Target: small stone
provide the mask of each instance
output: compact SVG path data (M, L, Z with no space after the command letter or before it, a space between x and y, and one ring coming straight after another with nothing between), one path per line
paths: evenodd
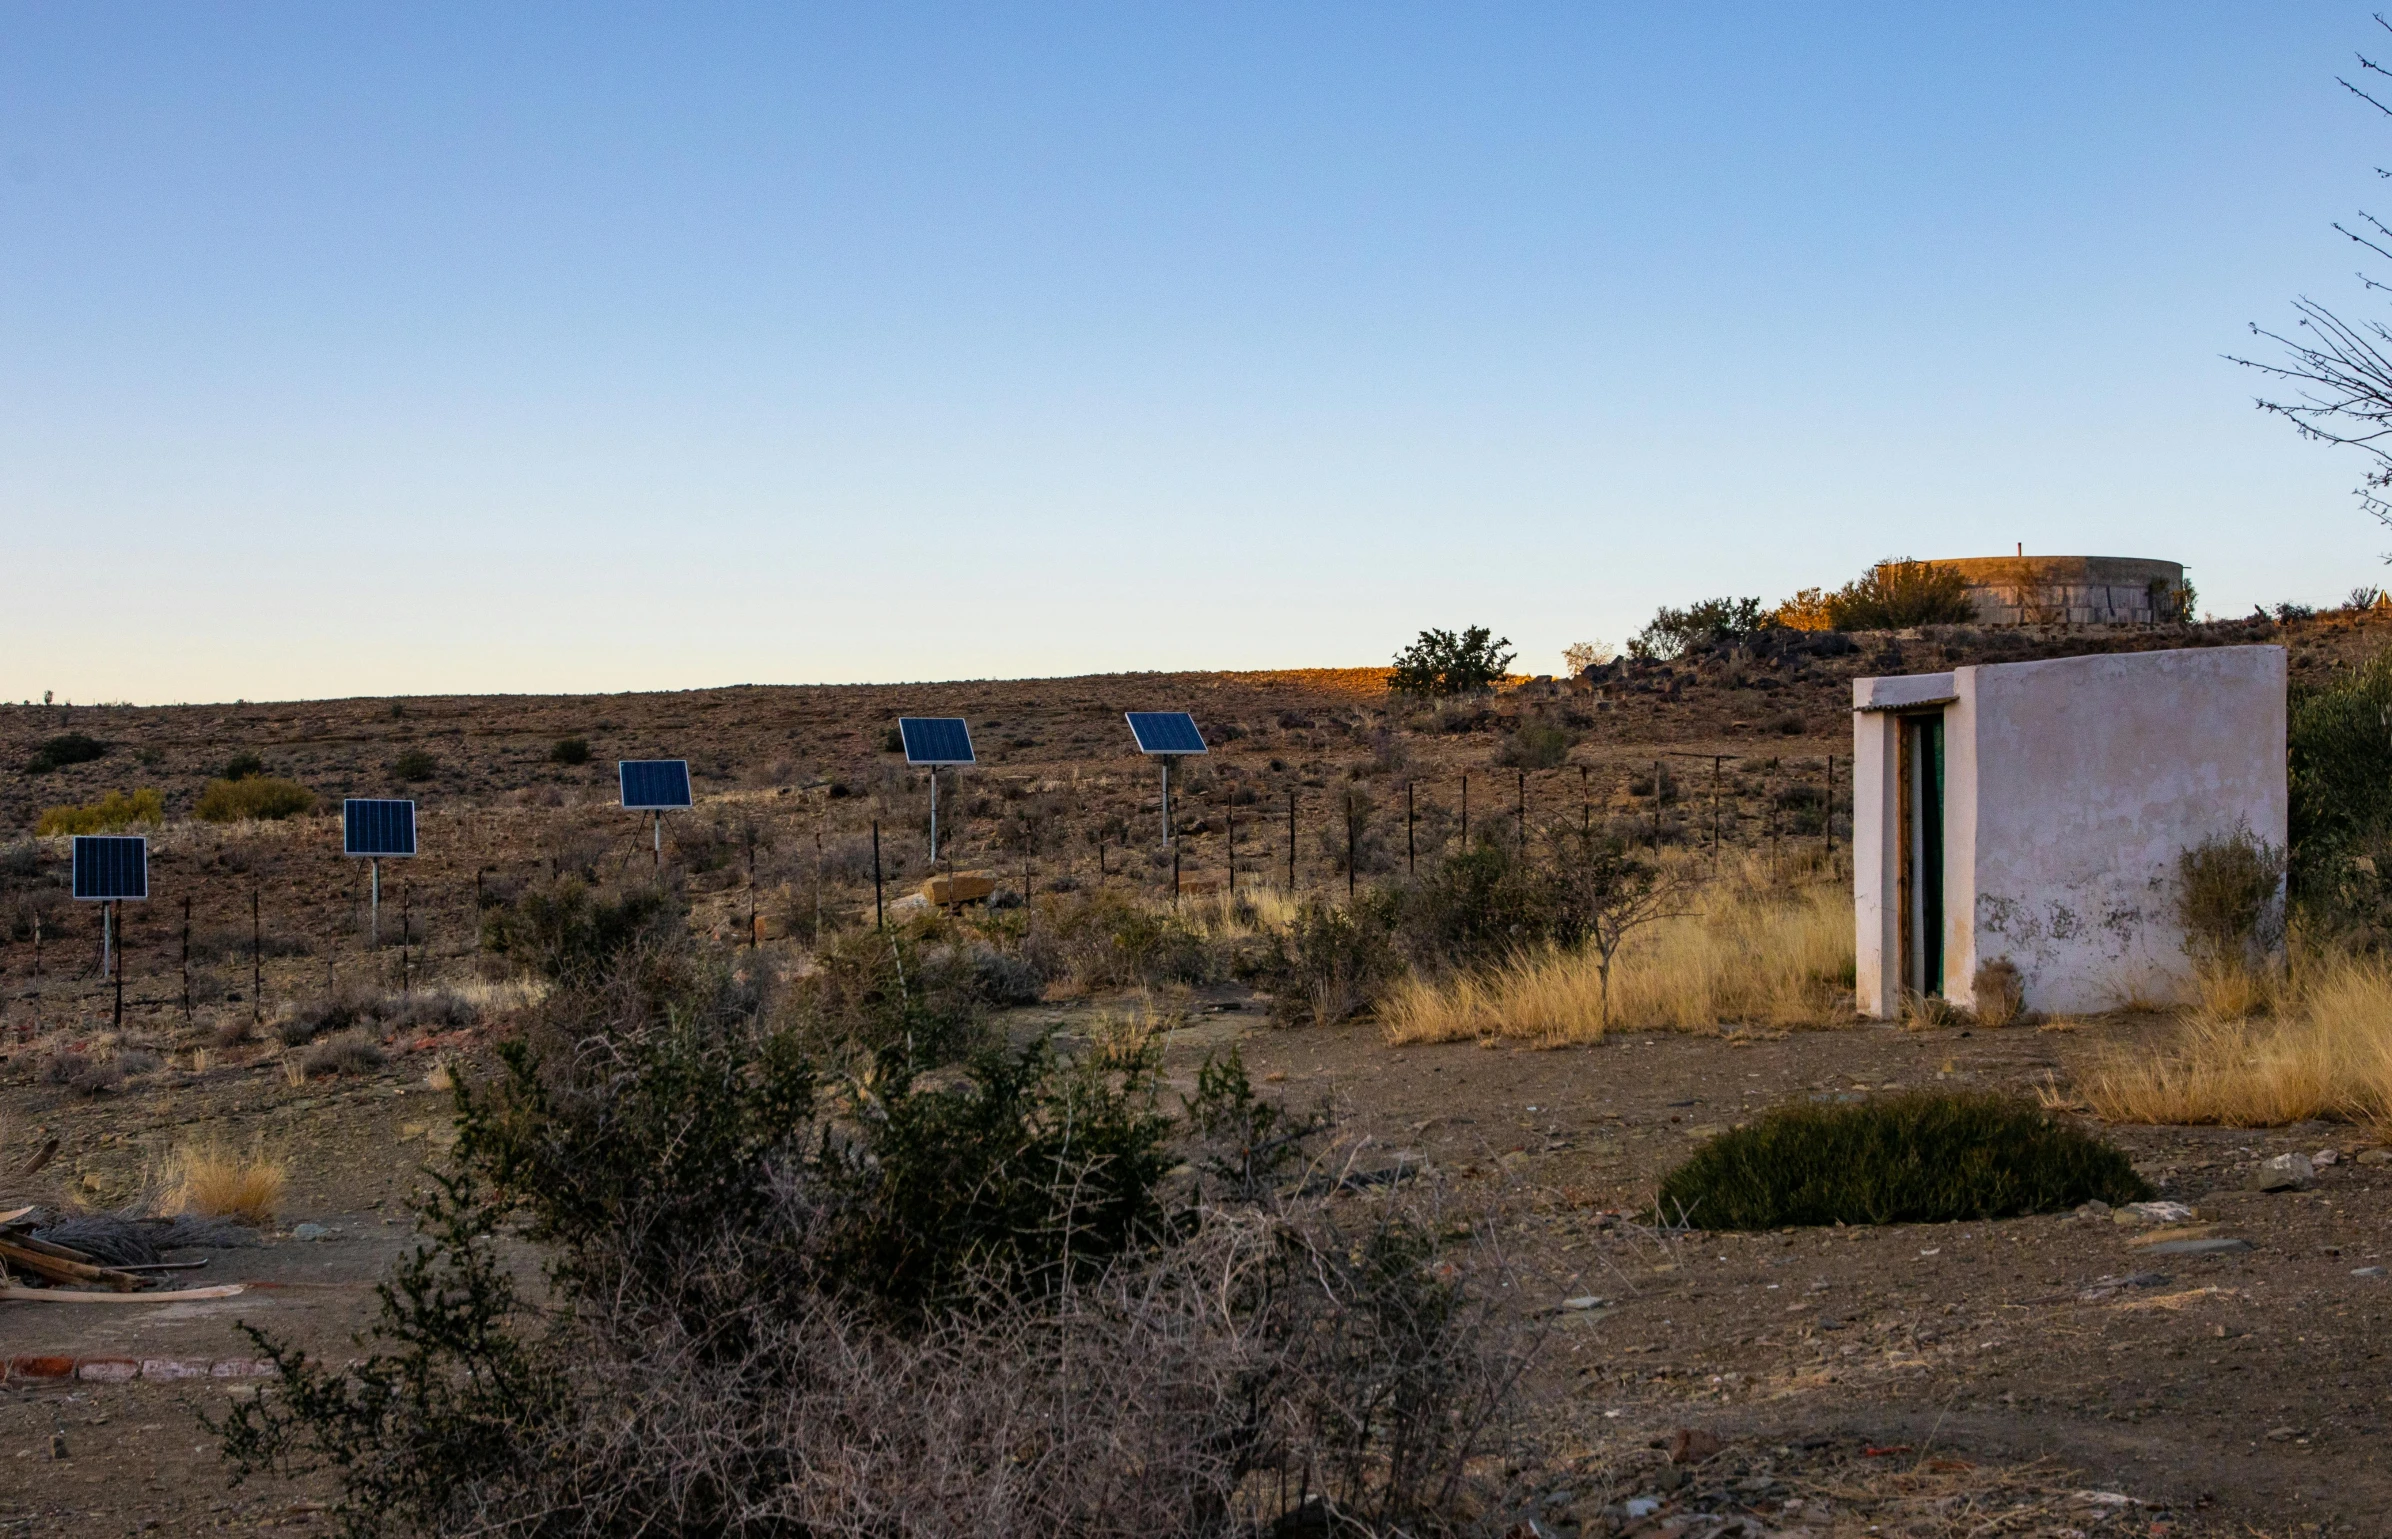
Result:
M2253 1191L2272 1192L2305 1190L2315 1183L2315 1168L2307 1157L2297 1153L2288 1153L2269 1158L2256 1168L2246 1182Z
M1577 1311L1592 1310L1603 1306L1606 1301L1600 1296L1586 1295L1563 1300L1559 1308L1569 1311Z
M294 1227L291 1232L293 1238L302 1241L319 1241L328 1237L332 1232L327 1226L312 1222L302 1222Z
M49 1446L50 1458L55 1461L64 1461L70 1458L66 1436L63 1432L52 1433Z
M2083 1204L2075 1211L2077 1216L2085 1218L2099 1218L2110 1214L2112 1210L2108 1203L2095 1198Z
M2264 1436L2267 1441L2276 1442L2289 1441L2300 1436L2300 1430L2287 1424L2268 1431Z
M2387 1276L2387 1271L2385 1267L2378 1265L2353 1269L2351 1276L2367 1278Z
M2332 1166L2340 1162L2341 1157L2337 1149L2327 1148L2318 1151L2310 1157L2313 1166L2320 1169Z
M2362 1165L2377 1166L2392 1164L2392 1148L2377 1147L2362 1151L2355 1156L2355 1162Z
M2179 1225L2195 1221L2199 1216L2198 1208L2182 1202L2161 1200L2128 1204L2112 1213L2113 1223L2126 1227Z
M1716 1456L1722 1449L1721 1440L1713 1433L1700 1428L1682 1427L1671 1432L1668 1445L1668 1456L1673 1466L1699 1463Z
M1659 1510L1661 1503L1657 1498L1646 1497L1630 1498L1624 1505L1625 1515L1631 1519L1641 1519L1652 1515Z

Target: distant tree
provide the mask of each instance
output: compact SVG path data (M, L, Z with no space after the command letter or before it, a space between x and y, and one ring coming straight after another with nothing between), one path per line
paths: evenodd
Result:
M1503 680L1515 655L1507 638L1493 638L1486 627L1470 627L1459 634L1436 629L1422 630L1417 641L1397 654L1387 683L1392 691L1426 698L1442 698L1485 691Z
M1738 640L1771 623L1758 598L1724 598L1701 601L1684 608L1660 607L1653 620L1627 644L1632 656L1660 660L1671 660L1701 647L1725 640Z
M2357 447L2375 462L2356 491L2367 514L2392 526L2392 327L2380 319L2349 320L2304 296L2292 304L2297 319L2289 335L2251 323L2251 332L2284 348L2282 361L2269 362L2235 356L2232 361L2288 384L2294 393L2286 398L2257 397L2255 405L2288 420L2302 436L2326 444ZM2337 222L2334 229L2375 256L2392 260L2392 227L2362 210L2354 227ZM2392 108L2361 85L2337 76L2339 85L2381 113L2392 116ZM2392 79L2392 69L2362 55L2358 59L2362 74ZM2392 294L2392 283L2359 273L2365 291ZM2392 24L2379 14L2377 24L2392 31Z
M1629 935L1650 924L1689 912L1694 891L1685 873L1638 856L1601 832L1586 834L1566 830L1559 836L1555 868L1565 925L1578 936L1598 968L1600 1022L1609 1027L1609 987L1617 954Z
M1607 643L1597 640L1575 642L1565 647L1563 654L1566 674L1573 677L1583 674L1589 668L1612 661L1617 651Z

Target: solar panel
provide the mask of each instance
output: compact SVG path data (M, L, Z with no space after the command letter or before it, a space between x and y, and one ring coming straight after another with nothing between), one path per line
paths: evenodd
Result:
M343 802L344 852L348 857L413 857L417 852L415 815L417 806L413 800L348 798Z
M906 760L913 765L962 765L976 763L966 721L962 718L901 718L899 724Z
M1126 712L1126 716L1140 751L1148 755L1202 754L1209 751L1191 714L1182 712Z
M146 838L137 836L76 836L73 841L72 858L73 898L80 900L147 900Z
M687 809L693 806L693 800L687 760L618 761L621 806L633 810Z

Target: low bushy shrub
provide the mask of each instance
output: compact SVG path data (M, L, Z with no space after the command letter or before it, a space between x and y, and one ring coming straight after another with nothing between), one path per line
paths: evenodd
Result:
M379 1067L386 1061L386 1055L371 1032L360 1029L352 1029L315 1041L300 1058L301 1072L310 1077L323 1074L363 1074Z
M1254 970L1255 979L1272 993L1272 1017L1281 1023L1335 1024L1369 1007L1404 970L1381 904L1369 901L1350 906L1314 901L1305 903L1286 929L1276 934Z
M2207 840L2182 852L2177 861L2175 907L2188 952L2200 963L2256 968L2279 949L2284 939L2283 891L2286 873L2285 853L2244 828L2224 837Z
M587 763L590 758L590 751L586 740L576 735L559 739L553 744L549 756L552 762L562 765L575 766Z
M315 794L294 781L253 773L211 780L204 787L194 809L194 816L206 822L227 823L248 820L278 820L311 812L316 804Z
M418 748L402 751L392 763L391 772L398 781L410 783L428 781L437 774L439 766L437 758L427 750Z
M329 1473L337 1482L336 1520L350 1533L695 1533L744 1536L895 1532L1078 1535L1356 1532L1454 1534L1514 1501L1513 1388L1527 1360L1435 1228L1398 1207L1194 1209L1172 1187L1174 1123L1157 1109L1152 1058L1064 1061L1044 1046L980 1057L932 1085L901 1057L829 1084L757 997L670 947L596 982L558 988L488 1082L459 1084L456 1157L418 1208L424 1241L394 1266L364 1358L333 1367L252 1331L281 1372L276 1394L232 1402L213 1424L235 1475ZM534 1302L505 1232L542 1250L548 1275Z
M553 980L594 977L606 972L619 957L644 942L666 936L682 923L682 909L663 888L641 885L617 889L595 886L574 874L526 889L513 903L484 912L482 932L483 949Z
M26 773L38 775L50 773L58 768L92 761L104 756L108 750L108 745L85 734L71 732L50 738L38 745L26 763Z
M228 781L237 781L263 774L265 766L261 756L253 751L244 750L234 754L227 762L221 773L221 778Z
M1713 1140L1662 1180L1657 1206L1662 1219L1710 1229L1745 1230L1801 1225L1918 1223L1992 1219L2067 1210L2093 1199L2121 1205L2153 1195L2122 1152L2027 1102L1994 1094L1917 1092L1840 1105L1808 1103L1783 1106Z
M58 805L45 809L37 819L36 834L45 836L110 834L140 825L158 825L164 823L165 811L162 794L146 788L127 793L110 791L94 803Z

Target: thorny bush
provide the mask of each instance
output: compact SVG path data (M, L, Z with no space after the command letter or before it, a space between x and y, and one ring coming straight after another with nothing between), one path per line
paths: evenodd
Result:
M258 1334L281 1385L214 1424L235 1478L328 1469L339 1481L338 1519L349 1534L1233 1535L1298 1518L1357 1533L1503 1531L1520 1509L1475 1471L1518 1466L1512 1407L1524 1355L1430 1225L1383 1199L1299 1206L1262 1191L1320 1127L1261 1106L1234 1059L1208 1064L1182 1123L1160 1111L1151 1050L1066 1060L1045 1043L939 1063L901 1036L833 1078L815 1063L764 982L705 958L670 930L620 955L604 974L567 973L487 1079L460 1078L455 1163L419 1208L421 1242L384 1283L367 1357L336 1368ZM1182 1133L1233 1162L1260 1201L1221 1207L1175 1172ZM510 1232L537 1247L549 1284L536 1300L502 1251Z

